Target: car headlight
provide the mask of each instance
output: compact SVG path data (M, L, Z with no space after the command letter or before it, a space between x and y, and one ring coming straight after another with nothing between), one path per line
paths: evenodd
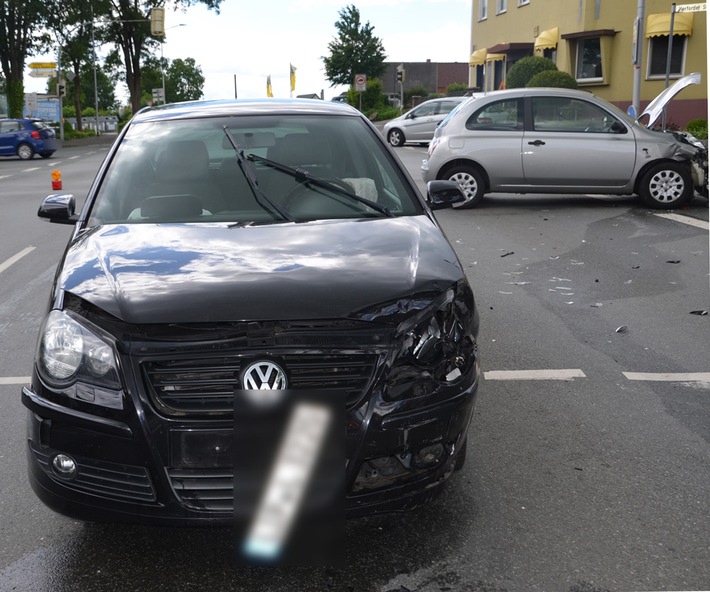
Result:
M461 281L437 298L428 306L402 323L398 330L397 351L390 373L386 391L388 399L399 399L409 396L421 396L433 393L443 386L454 385L467 375L476 361L476 340L478 329L478 318L471 290L467 282Z
M36 357L37 368L40 376L51 386L58 389L66 389L75 384L92 385L103 389L114 390L121 389L115 353L109 337L87 321L64 311L52 310L47 317L40 333Z

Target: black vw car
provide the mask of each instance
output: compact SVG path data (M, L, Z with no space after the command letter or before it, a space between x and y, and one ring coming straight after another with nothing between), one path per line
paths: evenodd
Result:
M368 119L347 105L308 101L201 101L143 110L125 127L100 168L81 213L75 213L72 195L51 195L41 204L38 216L75 226L54 280L48 312L39 335L31 387L22 390L22 401L29 410L27 448L31 486L50 508L78 519L196 526L231 523L233 519L252 515L250 542L267 554L279 537L263 525L279 513L282 527L303 509L318 503L348 517L415 507L426 501L463 461L479 376L477 345L478 318L473 295L461 266L430 210L465 200L453 181L431 182L424 200L397 158Z

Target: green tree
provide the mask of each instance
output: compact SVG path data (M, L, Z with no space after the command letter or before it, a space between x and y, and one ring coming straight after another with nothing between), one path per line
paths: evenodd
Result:
M515 62L506 76L506 88L520 88L525 87L532 77L540 72L547 70L557 70L557 67L552 60L539 56L527 56Z
M197 100L203 97L203 89L205 81L202 71L193 58L170 60L166 58L162 60L151 57L144 62L142 76L145 89L143 93L141 104L145 105L152 101L152 88L162 88L163 72L165 77L166 101L171 102Z
M329 43L330 55L322 57L325 68L326 78L331 82L331 86L342 85L352 85L356 74L364 74L369 78L379 78L384 72L386 68L384 61L386 57L381 40L373 35L374 27L368 22L362 24L359 10L353 5L348 5L339 12L340 20L334 24L338 32L338 37Z
M543 87L566 88L576 89L578 86L576 79L568 73L555 70L546 70L536 74L530 79L526 85L526 87Z
M103 41L114 44L117 50L115 54L124 66L119 74L129 89L131 107L134 113L140 108L142 93L142 83L141 79L142 63L150 47L156 47L159 42L159 38L151 36L150 25L150 13L153 8L164 6L164 0L112 0L111 13L104 15L107 22L102 37ZM170 5L176 10L185 8L195 5L202 4L218 13L222 0L177 0Z
M5 81L8 100L8 112L10 117L21 117L24 106L24 85L23 81L26 58L31 55L47 41L46 37L39 34L46 20L47 8L50 3L43 0L0 0L0 64Z

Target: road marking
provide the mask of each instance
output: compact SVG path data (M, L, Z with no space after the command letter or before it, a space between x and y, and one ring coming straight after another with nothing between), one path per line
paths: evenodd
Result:
M693 226L704 230L708 230L709 226L708 222L689 217L671 213L654 213L655 216L686 224L687 225Z
M23 173L26 173L33 172L41 169L39 168L41 167L34 167L26 169L25 169L19 172Z
M15 263L33 251L37 247L29 246L0 264L0 274L7 269Z
M0 176L0 180L2 179L9 178L13 175L2 175L4 176Z
M28 377L0 377L0 386L13 385L23 385L31 383L31 377L27 376Z
M586 376L582 370L578 369L542 369L538 370L502 371L494 371L484 372L484 378L487 380L572 380L575 378L585 378Z
M70 160L77 159L81 157L82 156L76 155L78 156L73 156L68 159Z
M710 383L710 372L692 373L650 373L628 372L623 372L623 374L628 380L645 381L679 382L706 382Z

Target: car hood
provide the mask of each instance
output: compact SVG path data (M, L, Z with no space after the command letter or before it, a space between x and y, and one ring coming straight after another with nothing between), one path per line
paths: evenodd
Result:
M664 90L655 98L648 105L637 121L640 122L647 117L649 121L644 125L650 129L655 125L662 114L663 110L678 93L689 85L701 83L701 75L698 71L681 78Z
M76 237L68 247L58 278L58 287L85 300L124 321L135 324L350 318L358 318L376 306L417 293L443 290L464 275L452 249L435 223L425 215L418 216L370 220L332 221L229 228L222 225L170 225L137 224L98 227Z

